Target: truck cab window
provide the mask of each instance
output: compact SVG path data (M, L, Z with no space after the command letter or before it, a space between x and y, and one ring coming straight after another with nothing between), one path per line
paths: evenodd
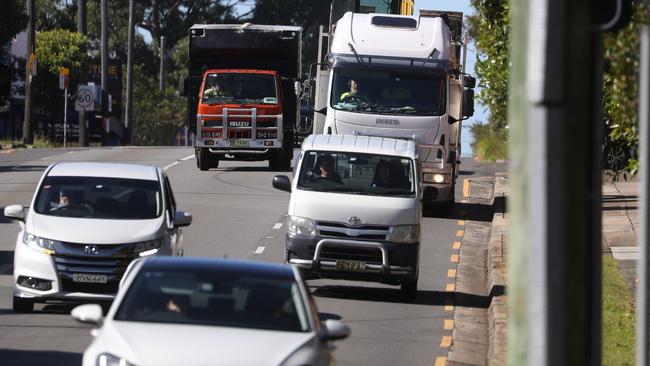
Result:
M266 74L262 74L222 73L218 74L215 73L206 75L203 91L202 102L212 104L244 103L265 104L277 104L277 88L274 75Z

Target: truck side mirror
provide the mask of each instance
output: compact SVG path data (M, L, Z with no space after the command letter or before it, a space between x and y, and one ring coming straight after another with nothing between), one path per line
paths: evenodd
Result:
M327 107L324 107L324 108L317 110L316 109L314 110L315 112L326 116L327 114Z
M187 78L183 75L181 75L179 79L178 90L179 96L186 96L187 92Z
M474 91L475 90L466 88L463 92L463 118L467 118L473 116L474 112Z
M464 75L464 77L463 84L465 88L475 88L476 84L476 78L470 75Z

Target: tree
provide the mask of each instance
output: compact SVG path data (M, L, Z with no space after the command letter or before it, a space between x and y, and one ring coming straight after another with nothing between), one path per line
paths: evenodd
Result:
M0 46L4 45L8 42L18 33L25 29L29 20L26 13L25 1L17 0L8 0L3 1L2 10L0 13L0 37Z

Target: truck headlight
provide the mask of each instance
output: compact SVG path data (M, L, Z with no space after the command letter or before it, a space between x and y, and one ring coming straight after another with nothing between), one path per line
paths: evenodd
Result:
M103 353L98 356L96 364L98 366L132 366L134 365L130 363L126 360L122 358L113 355L109 353Z
M423 176L423 180L426 184L427 183L445 184L450 182L450 174L436 173L424 173Z
M55 253L55 247L54 247L57 242L53 240L39 237L29 233L25 232L23 236L23 243L32 249L33 249L46 254L51 255Z
M141 257L152 255L157 253L160 248L161 244L161 240L154 240L150 241L142 242L135 244L134 249L134 253L136 253Z
M399 243L415 243L419 242L420 238L420 225L398 225L390 228L387 240L392 242Z
M287 224L287 231L289 235L293 236L312 237L316 236L316 226L313 220L306 218L295 216L289 216Z

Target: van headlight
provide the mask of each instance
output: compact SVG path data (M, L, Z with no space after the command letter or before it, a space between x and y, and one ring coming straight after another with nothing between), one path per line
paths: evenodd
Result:
M161 244L161 240L154 240L150 241L142 242L135 244L134 249L134 253L138 254L141 257L147 256L155 254L159 251Z
M387 240L391 242L400 243L406 243L410 244L419 242L420 238L420 225L398 225L390 228Z
M310 219L296 216L292 216L288 216L287 229L288 235L292 236L312 237L316 236L316 226L314 221Z
M96 363L97 366L134 366L126 360L120 357L115 356L109 353L103 353L98 356Z
M32 249L46 254L51 255L55 253L55 246L58 242L53 240L40 237L34 235L27 232L25 232L23 236L23 243Z

